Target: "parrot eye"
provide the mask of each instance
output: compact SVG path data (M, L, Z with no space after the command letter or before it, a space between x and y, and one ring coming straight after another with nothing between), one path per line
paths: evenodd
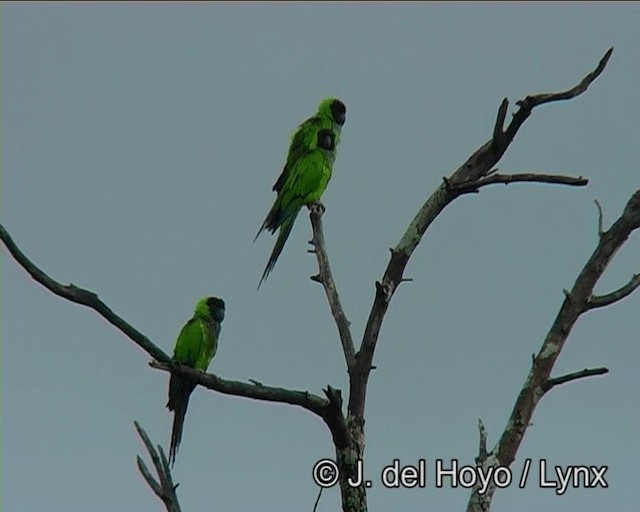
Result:
M335 100L331 105L331 110L332 116L336 122L341 126L345 123L346 117L346 105L339 100Z
M335 147L335 138L334 133L330 130L323 129L318 132L318 139L317 144L319 148L326 150L333 150Z

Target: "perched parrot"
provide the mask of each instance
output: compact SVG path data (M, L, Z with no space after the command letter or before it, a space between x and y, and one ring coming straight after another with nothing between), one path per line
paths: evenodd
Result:
M205 372L216 353L221 326L225 313L225 305L223 300L215 297L208 297L197 301L193 317L184 325L178 337L173 354L173 361ZM195 384L172 374L170 378L167 407L170 411L174 411L174 419L171 438L169 460L173 466L181 439L184 421L190 395L195 388Z
M266 229L272 233L279 229L279 234L259 284L258 288L273 269L278 258L291 231L296 218L302 206L319 201L331 177L332 169L340 139L341 129L346 119L346 105L338 98L325 98L319 105L317 113L299 125L293 134L285 166L273 188L277 196L254 240Z

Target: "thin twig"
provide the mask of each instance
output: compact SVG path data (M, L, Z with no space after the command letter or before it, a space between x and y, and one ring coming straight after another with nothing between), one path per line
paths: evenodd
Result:
M600 237L604 233L603 222L603 211L601 206L598 200L596 199L595 198L594 202L598 210L598 234Z
M64 285L53 279L38 267L20 250L4 227L0 223L0 237L11 254L22 267L30 274L33 279L55 294L72 302L88 307L94 310L107 321L117 328L155 359L159 361L170 362L171 358L145 336L123 319L112 311L105 303L101 301L95 293L78 287L72 284Z
M568 100L576 97L585 92L591 84L604 70L613 52L613 46L607 51L593 71L583 78L581 82L572 88L558 93L547 93L528 96L523 100L518 101L516 105L526 109L532 109L537 106L548 103Z
M324 487L320 487L312 512L316 512Z
M310 278L313 280L322 284L330 306L331 312L337 326L347 366L350 374L355 364L355 350L349 322L347 318L340 300L336 285L333 278L327 253L323 230L322 216L325 208L319 203L316 203L310 206L310 219L313 231L313 236L311 243L314 247L319 269L319 274Z
M584 93L589 87L604 70L613 52L613 48L610 48L602 58L595 69L583 78L581 82L572 88L556 93L547 93L528 96L516 103L520 109L514 114L511 122L505 131L505 135L507 139L512 139L518 131L521 126L530 115L533 109L538 106L549 103L570 100Z
M473 181L454 184L450 184L449 190L461 194L477 192L479 188L490 185L497 184L504 184L528 182L543 183L558 185L577 186L586 186L588 183L588 179L581 177L576 177L560 175L542 174L535 173L503 174L492 173Z
M586 308L587 310L605 307L621 300L625 298L635 291L640 285L640 274L634 274L628 283L617 290L606 295L592 296L587 300Z
M548 379L547 383L543 387L544 391L548 391L554 387L576 380L593 376L601 375L609 373L609 369L604 367L598 367L600 368L586 369L586 368L580 371L564 375L559 377L553 378Z

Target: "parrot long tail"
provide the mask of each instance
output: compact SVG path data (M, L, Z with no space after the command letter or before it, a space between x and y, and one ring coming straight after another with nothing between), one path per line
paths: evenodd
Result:
M254 243L262 232L267 226L267 220L265 220L261 226L259 230L255 236L253 240Z
M298 208L293 215L292 215L285 220L280 227L279 234L260 281L257 288L259 289L262 283L270 273L274 267L276 262L282 251L285 243L289 236L300 208Z
M169 461L173 467L179 446L181 441L184 422L189 399L189 395L185 395L184 399L180 399L176 405L172 430L170 449L169 456Z
M191 382L185 381L176 376L172 375L170 381L170 387L169 398L167 406L170 410L174 411L174 418L170 446L169 457L169 461L173 467L178 450L181 441L183 428L186 413L191 393L195 387Z
M262 232L266 229L272 233L276 231L280 225L281 217L282 219L283 213L282 206L278 197L272 206L259 230L255 236L253 241L254 243Z

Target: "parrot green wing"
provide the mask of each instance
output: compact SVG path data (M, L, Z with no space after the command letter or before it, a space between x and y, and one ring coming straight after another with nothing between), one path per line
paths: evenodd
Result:
M284 224L291 215L297 213L297 208L288 202L287 197L293 181L297 180L294 170L312 148L320 126L329 123L321 118L314 116L301 124L293 134L286 162L282 172L272 188L278 195L273 205L255 237L254 242L265 228L273 233ZM289 228L293 227L289 222Z
M174 349L173 360L177 362L191 367L195 367L203 342L202 320L195 318L191 318L184 326L180 332Z
M283 219L287 219L298 212L302 206L319 200L326 189L332 174L332 167L335 156L336 141L339 136L330 128L322 128L313 132L313 140L308 141L306 150L299 159L294 162L287 180L280 191L279 198L279 203Z
M291 144L288 153L286 162L282 172L273 186L271 190L278 192L283 188L289 176L290 170L294 163L300 159L305 152L308 146L305 141L311 123L313 122L314 118L310 118L299 126L293 134Z
M282 192L282 208L286 219L292 211L297 211L304 205L319 200L327 185L332 174L331 164L324 153L318 150L313 150L306 153L297 163L293 168L291 172L290 178Z
M207 322L199 318L192 318L182 329L178 337L174 351L173 357L174 361L191 367L197 369L206 370L216 351L219 332L219 324Z

